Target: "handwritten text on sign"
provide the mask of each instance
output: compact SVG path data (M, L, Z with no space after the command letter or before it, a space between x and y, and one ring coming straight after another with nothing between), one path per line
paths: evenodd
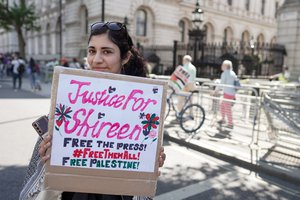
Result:
M157 146L157 139L159 132L159 124L163 86L125 81L77 76L75 75L60 74L56 100L55 117L55 123L51 156L51 165L87 168L99 168L111 170L123 170L147 172L154 172L154 168Z

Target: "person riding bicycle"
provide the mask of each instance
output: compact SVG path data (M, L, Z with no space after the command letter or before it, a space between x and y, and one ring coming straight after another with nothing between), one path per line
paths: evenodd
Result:
M191 63L192 59L193 58L189 55L185 55L183 58L182 62L183 66L179 65L172 74L169 81L169 85L176 93L180 93L189 92L195 90L196 86L196 81L195 83L196 75L196 67ZM177 106L180 111L185 102L185 97L183 96L178 96L178 102Z

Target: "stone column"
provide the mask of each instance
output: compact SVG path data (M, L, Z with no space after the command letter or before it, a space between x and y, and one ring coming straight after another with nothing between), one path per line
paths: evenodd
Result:
M286 0L282 6L278 11L277 19L278 21L278 34L277 43L285 45L286 51L287 51L287 55L285 60L285 64L289 67L289 71L291 72L291 80L298 81L298 77L300 76L300 0Z

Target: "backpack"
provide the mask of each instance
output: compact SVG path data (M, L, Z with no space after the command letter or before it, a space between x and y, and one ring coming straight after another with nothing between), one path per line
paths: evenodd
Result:
M24 63L19 63L18 72L19 74L23 74L25 71L25 67Z

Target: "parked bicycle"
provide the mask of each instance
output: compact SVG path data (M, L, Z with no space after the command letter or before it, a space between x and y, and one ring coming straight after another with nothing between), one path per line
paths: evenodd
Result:
M169 116L171 109L175 111L175 116L178 121L180 126L186 133L190 133L195 132L199 129L200 129L204 122L205 118L205 112L203 108L203 107L198 104L192 103L192 98L194 94L200 92L198 91L194 91L181 93L177 93L172 89L171 93L170 94L167 98L166 108L165 115L165 119ZM181 109L179 110L175 104L177 96L181 96L185 97L185 100L183 105Z

